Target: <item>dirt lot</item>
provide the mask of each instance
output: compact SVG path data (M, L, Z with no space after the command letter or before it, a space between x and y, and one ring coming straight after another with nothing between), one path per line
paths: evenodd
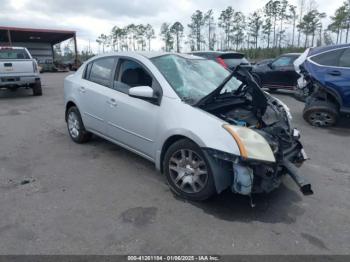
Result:
M280 189L267 196L256 196L257 207L252 209L247 198L227 192L205 203L191 203L176 198L169 190L162 175L157 172L151 163L117 146L98 138L85 145L74 144L68 136L64 120L63 79L67 74L42 74L44 86L42 97L33 97L30 90L22 90L15 93L0 90L0 254L138 254L142 253L155 254L183 253L190 254L350 254L350 149L349 128L318 129L308 126L301 117L302 104L284 93L276 95L290 106L294 119L295 126L301 130L304 146L311 159L302 168L302 172L313 184L315 195L304 198L288 177Z

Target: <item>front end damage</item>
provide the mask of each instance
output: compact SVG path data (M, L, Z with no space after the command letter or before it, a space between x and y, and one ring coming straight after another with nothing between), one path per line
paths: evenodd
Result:
M218 117L227 122L224 126L231 134L238 144L243 144L240 148L241 153L239 156L233 155L210 148L203 148L214 170L216 187L219 193L229 186L233 192L249 196L255 193L268 193L280 186L282 179L285 175L289 175L299 188L304 195L308 195L313 194L310 184L299 174L298 169L307 158L306 154L300 141L300 134L298 130L292 128L290 123L291 117L288 108L279 100L261 91L255 81L245 72L242 74L238 74L238 79L242 81L242 88L233 96L221 95L217 94L198 106L204 110ZM258 143L250 145L253 150L257 149L259 154L249 153L249 141L239 141L239 136L244 139L249 136L260 139ZM243 130L241 135L236 136L234 129L239 132ZM243 148L245 143L248 144L248 149Z

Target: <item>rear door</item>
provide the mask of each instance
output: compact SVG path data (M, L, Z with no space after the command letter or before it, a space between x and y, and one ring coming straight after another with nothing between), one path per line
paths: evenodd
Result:
M108 100L107 95L112 83L113 73L115 69L116 59L115 57L103 57L90 62L86 67L80 86L78 86L79 98L79 109L81 113L85 127L90 130L105 135L106 133L106 111Z
M340 91L343 97L343 103L345 107L349 107L350 109L350 48L346 48L342 54L339 60L339 71L340 73L339 78L338 80L337 78L335 83Z
M340 48L334 50L319 54L314 56L310 58L311 62L312 62L318 65L316 73L318 78L322 80L324 85L333 90L339 95L342 102L343 106L350 107L350 48Z

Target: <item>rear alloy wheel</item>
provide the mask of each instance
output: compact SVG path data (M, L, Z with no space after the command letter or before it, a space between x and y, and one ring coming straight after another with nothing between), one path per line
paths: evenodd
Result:
M164 161L164 170L169 184L171 188L177 195L190 200L198 201L210 198L215 192L215 188L212 173L209 164L201 150L197 145L187 139L183 139L171 145L166 153Z
M77 143L84 143L91 139L92 134L86 130L83 124L80 114L79 110L74 106L68 109L67 116L67 126L69 134L73 141Z
M304 110L303 115L304 118L310 125L320 127L329 127L335 125L337 121L339 113L338 112L337 107L333 104L329 102L325 101L316 101L306 105L306 106Z

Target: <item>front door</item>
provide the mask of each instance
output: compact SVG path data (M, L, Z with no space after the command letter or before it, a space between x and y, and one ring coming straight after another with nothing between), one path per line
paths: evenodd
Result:
M269 70L266 75L266 81L265 85L269 87L279 88L283 88L292 89L295 85L296 87L296 82L298 78L298 74L295 71L293 63L296 57L292 56L282 56L278 58L271 64L271 65Z
M142 86L149 86L155 89L160 88L159 84L143 65L135 61L127 59L119 59L114 81L113 88L109 90L108 94L109 104L107 108L107 135L117 142L121 143L129 148L138 152L151 159L155 159L155 140L157 136L157 131L160 124L158 116L159 116L160 106L151 102L129 96L128 92L131 87Z

